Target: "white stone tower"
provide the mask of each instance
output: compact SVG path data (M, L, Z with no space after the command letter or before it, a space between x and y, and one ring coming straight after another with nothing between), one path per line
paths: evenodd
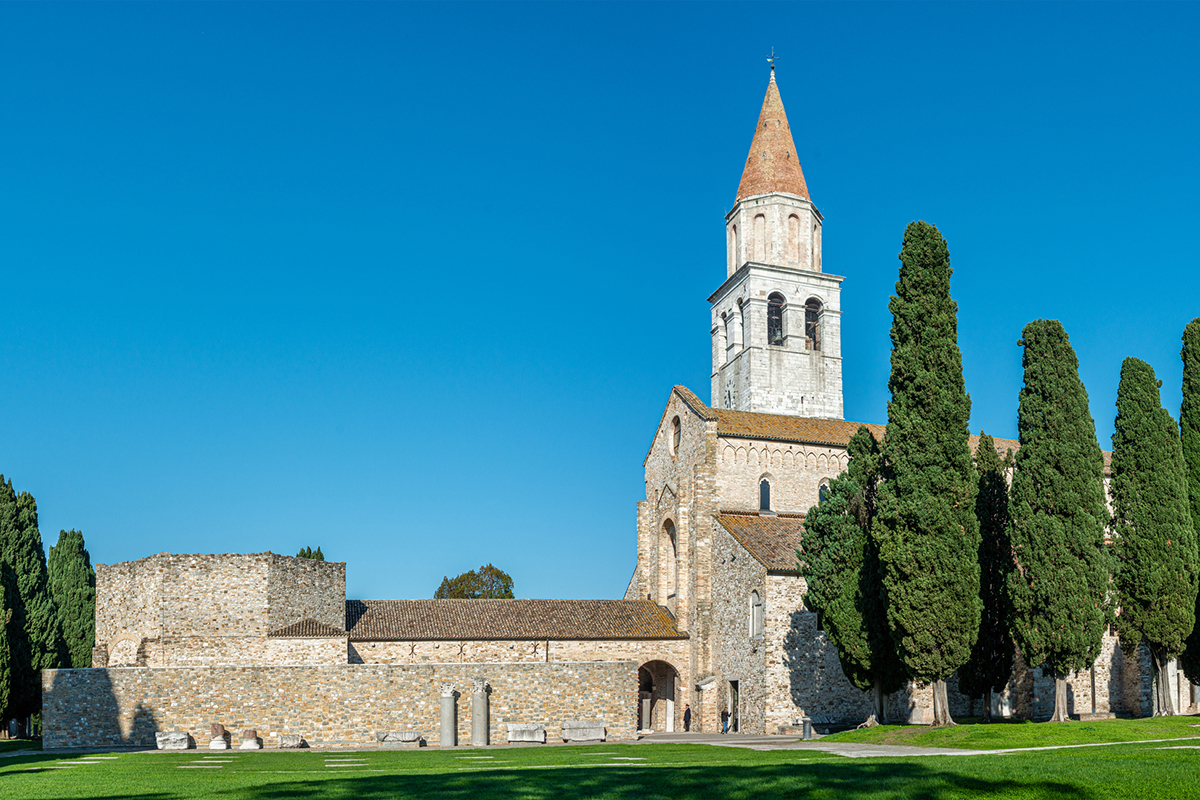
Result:
M843 419L840 343L840 277L822 272L821 247L822 217L810 199L775 78L774 66L733 209L727 215L727 279L711 297L713 357L711 405L716 408L822 418Z

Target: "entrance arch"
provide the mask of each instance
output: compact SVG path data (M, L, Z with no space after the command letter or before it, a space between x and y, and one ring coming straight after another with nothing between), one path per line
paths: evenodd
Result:
M677 696L681 688L678 670L668 662L660 660L652 660L639 667L638 718L638 730L664 732L672 732L676 730L677 704Z

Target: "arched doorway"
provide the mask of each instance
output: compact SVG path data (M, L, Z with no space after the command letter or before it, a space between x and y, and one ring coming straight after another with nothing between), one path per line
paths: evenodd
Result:
M638 729L644 731L672 732L676 730L677 706L677 694L680 689L679 673L670 663L659 660L653 660L642 665L638 671L639 681L638 704Z

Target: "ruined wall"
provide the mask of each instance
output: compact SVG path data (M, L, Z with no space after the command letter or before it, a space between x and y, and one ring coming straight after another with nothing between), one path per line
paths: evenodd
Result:
M432 744L438 744L441 685L450 684L463 694L458 701L458 742L470 743L472 678L482 675L491 685L490 741L505 742L507 722L546 724L548 737L558 736L563 720L599 720L605 723L609 739L634 739L636 716L637 664L613 662L470 665L454 664L261 667L144 668L48 670L42 672L44 748L79 747L154 746L154 731L187 731L203 747L207 745L209 725L218 721L231 731L254 727L267 747L277 746L279 734L300 734L313 746L376 746L376 732L417 730Z
M284 644L267 639L267 633L309 617L343 631L345 626L345 562L319 562L268 553L201 555L159 554L113 565L97 564L96 621L97 626L93 665L98 667L315 663L346 663L346 642L342 637L339 656L335 658L336 642L305 640Z
M269 630L277 630L301 620L310 618L339 630L345 630L345 562L325 562L268 553L267 610L267 626Z

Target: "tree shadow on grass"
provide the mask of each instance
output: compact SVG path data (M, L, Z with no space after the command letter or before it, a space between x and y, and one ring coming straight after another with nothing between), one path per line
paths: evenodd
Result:
M467 772L344 778L334 781L298 781L238 790L238 796L260 800L321 797L366 800L389 798L436 798L443 800L558 800L565 797L616 800L670 800L710 798L721 800L758 800L765 797L860 798L904 798L908 800L940 800L964 795L1061 798L1087 800L1099 797L1093 791L1062 780L1008 777L982 778L916 763L840 760L836 763L746 766L651 768L606 767L515 770L471 770Z

